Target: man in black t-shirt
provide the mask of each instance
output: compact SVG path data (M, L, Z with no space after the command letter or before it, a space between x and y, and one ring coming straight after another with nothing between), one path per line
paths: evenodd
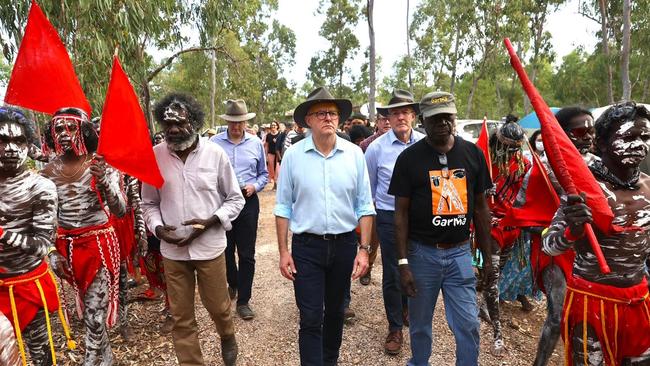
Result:
M475 286L476 280L472 266L471 250L469 241L470 225L473 219L477 240L484 254L486 273L492 272L490 240L490 213L485 193L492 185L485 159L481 151L473 144L453 135L455 128L456 109L453 95L442 92L432 92L421 98L420 107L427 136L402 152L396 161L388 193L396 196L395 225L398 260L402 290L409 296L409 314L412 357L408 365L428 365L432 344L432 318L439 292L443 291L448 323L456 339L457 353L457 365L478 365L479 329L478 310Z

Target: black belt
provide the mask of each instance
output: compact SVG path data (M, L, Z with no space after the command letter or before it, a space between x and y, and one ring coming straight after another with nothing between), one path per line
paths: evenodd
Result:
M332 240L338 240L347 237L354 234L354 231L349 231L351 232L347 232L338 234L322 234L304 233L296 234L296 235L308 237L323 240L329 241Z
M468 243L468 240L465 240L460 242L454 243L437 243L430 245L438 249L442 249L445 250L455 248L464 244Z

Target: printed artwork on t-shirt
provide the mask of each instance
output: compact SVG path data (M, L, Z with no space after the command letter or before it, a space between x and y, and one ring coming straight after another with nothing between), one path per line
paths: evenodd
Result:
M432 204L433 222L434 226L451 226L464 225L466 221L465 216L468 212L467 183L465 169L444 169L429 171L430 182L432 197ZM440 216L462 216L454 218L444 218Z

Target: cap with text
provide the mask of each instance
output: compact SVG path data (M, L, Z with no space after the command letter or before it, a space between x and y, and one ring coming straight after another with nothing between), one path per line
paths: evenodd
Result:
M446 92L435 91L426 94L421 100L419 107L422 114L422 118L426 118L438 114L446 113L449 114L456 114L457 112L454 95Z

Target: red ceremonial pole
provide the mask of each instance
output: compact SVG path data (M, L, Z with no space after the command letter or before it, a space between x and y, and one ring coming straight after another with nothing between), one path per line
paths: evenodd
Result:
M522 85L540 121L543 131L549 129L552 123L558 124L552 112L528 77L509 39L505 37L504 42L509 54L511 64L518 75ZM545 146L552 147L546 152L552 164L555 174L566 192L574 195L578 194L576 187L562 155L552 133L544 134ZM606 261L591 225L586 222L584 229L592 250L597 259L601 272L605 274L610 273L611 271ZM549 144L545 143L547 138L551 140Z

